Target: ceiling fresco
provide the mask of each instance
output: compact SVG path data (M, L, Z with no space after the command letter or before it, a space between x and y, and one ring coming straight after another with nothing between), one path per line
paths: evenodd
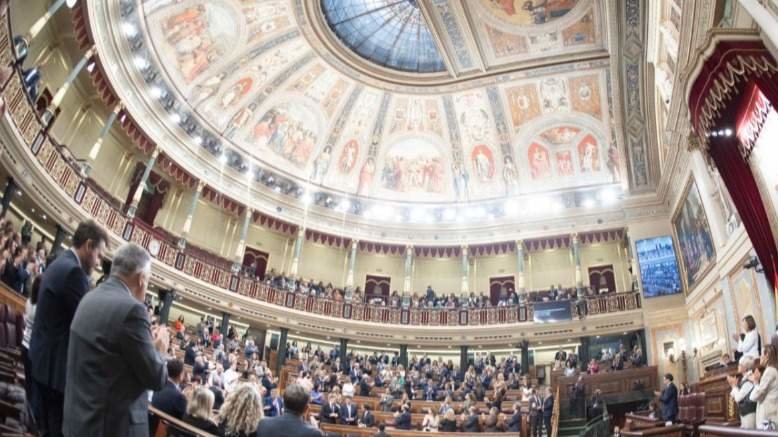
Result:
M261 167L271 168L306 184L346 195L406 202L446 202L478 200L620 182L624 174L621 152L614 140L609 57L592 60L574 57L578 48L605 48L601 3L594 0L522 1L501 0L408 2L405 8L422 7L436 33L445 22L440 44L459 40L466 48L445 51L458 66L501 65L525 61L551 65L485 79L461 80L454 85L426 88L407 86L377 86L327 61L303 30L300 0L228 0L217 2L202 0L146 0L140 10L154 63L160 66L165 81L184 100L181 109L196 116L208 132ZM354 0L361 8L384 8L384 0ZM569 62L550 61L559 54L571 57ZM343 16L357 12L344 7Z

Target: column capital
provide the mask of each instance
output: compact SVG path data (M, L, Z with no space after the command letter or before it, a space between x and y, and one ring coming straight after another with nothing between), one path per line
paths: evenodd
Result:
M305 227L301 226L299 228L298 226L297 238L299 238L304 237L306 229Z
M206 185L205 181L201 180L200 179L197 183L196 189L195 190L198 195L201 193Z
M576 232L570 234L571 239L571 243L575 245L579 244L580 242L579 234Z
M160 149L159 146L155 146L155 147L152 151L150 156L150 160L156 160L158 157L160 153Z
M350 245L352 249L352 250L357 248L359 243L359 240L357 239L352 239Z

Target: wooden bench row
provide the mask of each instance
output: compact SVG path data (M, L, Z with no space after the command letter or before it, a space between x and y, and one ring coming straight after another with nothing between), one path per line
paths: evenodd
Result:
M322 424L320 428L329 433L333 433L348 437L372 437L378 431L377 428L360 428L353 426L344 425ZM428 437L432 434L428 432L413 430L401 430L393 429L388 433L393 437ZM524 437L526 434L501 432L499 433L478 433L478 437ZM432 435L443 437L461 437L465 435L460 432L453 433L445 432L439 432Z

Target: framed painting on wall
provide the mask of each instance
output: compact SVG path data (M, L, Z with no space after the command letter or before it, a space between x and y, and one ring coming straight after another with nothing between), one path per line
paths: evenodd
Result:
M682 201L673 216L672 223L673 231L681 257L682 277L687 294L691 293L698 281L705 276L713 265L716 257L715 249L709 224L696 183L692 177L686 187L684 193L681 197Z
M740 267L743 263L740 263L736 269L729 276L729 280L734 306L734 313L737 318L738 333L740 330L740 322L745 316L750 315L754 316L757 325L757 329L764 339L770 328L765 326L761 301L758 294L755 273L752 269L745 270Z

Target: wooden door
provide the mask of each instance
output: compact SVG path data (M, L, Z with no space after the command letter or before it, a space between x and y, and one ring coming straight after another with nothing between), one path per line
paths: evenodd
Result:
M506 298L510 291L515 290L515 276L503 276L501 277L494 277L490 278L490 300L492 305L497 305L501 294L504 289Z

